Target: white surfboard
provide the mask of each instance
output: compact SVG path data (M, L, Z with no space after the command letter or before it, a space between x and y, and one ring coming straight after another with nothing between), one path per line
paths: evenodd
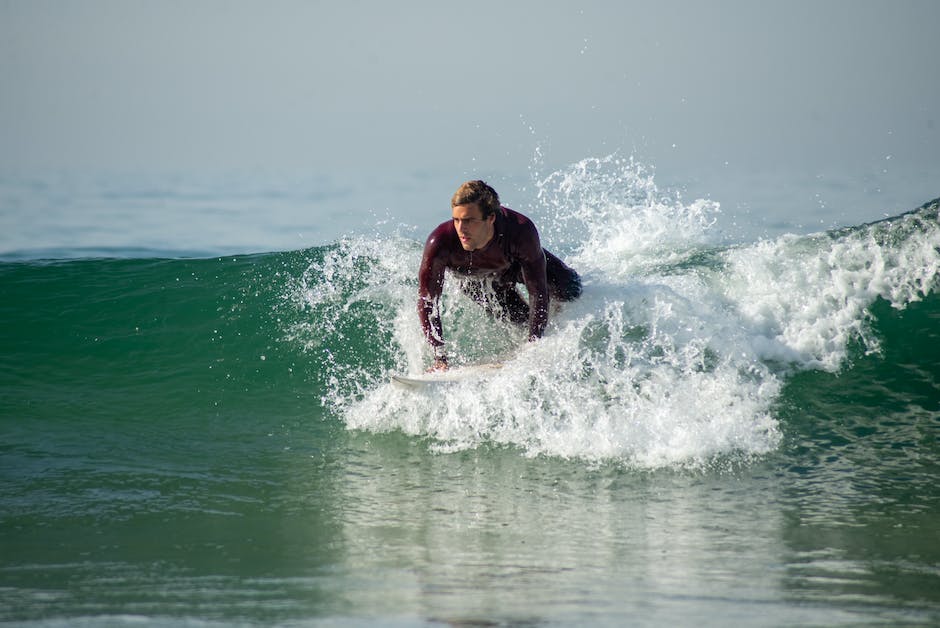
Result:
M436 385L458 382L482 377L503 366L498 363L488 363L482 364L454 367L443 370L411 375L395 374L391 375L391 382L403 388L418 389Z

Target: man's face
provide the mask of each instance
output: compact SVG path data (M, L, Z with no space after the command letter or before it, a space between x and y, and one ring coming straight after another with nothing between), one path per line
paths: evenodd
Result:
M452 208L453 221L462 246L466 251L473 251L484 247L493 238L494 230L495 214L491 214L488 218L484 219L480 208L476 202L464 205L459 205Z

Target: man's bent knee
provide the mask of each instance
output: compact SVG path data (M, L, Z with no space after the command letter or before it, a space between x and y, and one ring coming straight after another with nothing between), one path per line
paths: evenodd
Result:
M560 282L556 289L557 291L556 297L562 301L572 301L580 297L583 291L581 279L577 272L572 271L570 275Z

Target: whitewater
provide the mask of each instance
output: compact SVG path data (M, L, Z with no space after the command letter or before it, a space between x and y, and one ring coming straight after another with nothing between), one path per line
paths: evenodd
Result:
M782 431L773 411L783 383L792 373L813 369L834 373L844 368L853 347L866 354L880 351L868 308L881 298L898 310L936 290L940 244L936 201L910 213L877 223L810 235L787 235L746 244L722 245L713 230L720 205L707 200L684 201L679 195L659 190L649 169L629 158L586 159L538 181L537 207L530 211L547 247L567 253L566 260L584 275L585 289L582 299L555 307L545 339L525 344L522 330L489 319L450 281L442 298L446 333L457 365L500 360L504 367L491 375L424 394L399 390L388 383L390 372L422 372L430 361L415 315L415 276L421 243L400 238L346 237L291 284L285 298L310 315L289 330L289 337L323 360L332 385L324 400L350 428L380 432L395 430L433 439L439 451L456 451L491 443L516 447L529 456L542 454L595 461L613 460L641 468L706 464L718 460L745 460L779 446ZM340 327L356 309L370 311L356 323L372 350L388 357L380 371L366 367L358 357L316 351L324 335L346 334Z

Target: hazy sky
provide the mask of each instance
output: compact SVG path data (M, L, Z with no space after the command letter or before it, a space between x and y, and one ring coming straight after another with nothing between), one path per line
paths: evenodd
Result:
M193 169L253 169L307 171L416 172L452 168L462 173L484 163L486 168L525 172L538 145L549 167L619 150L640 155L659 168L827 167L836 164L876 165L885 158L937 172L940 117L940 55L936 42L940 1L616 1L336 2L261 1L0 0L0 168Z

